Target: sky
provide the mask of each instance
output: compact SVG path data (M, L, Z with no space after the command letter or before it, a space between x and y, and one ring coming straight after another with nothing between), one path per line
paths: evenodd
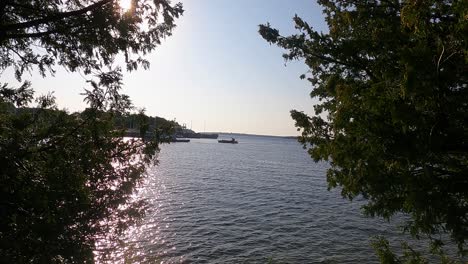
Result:
M258 25L268 22L285 36L295 32L292 19L296 13L319 31L328 31L321 10L314 0L182 0L185 11L171 37L167 38L153 53L147 56L151 64L150 70L140 70L124 74L124 84L123 93L128 94L137 108L145 108L148 115L157 116L176 121L198 132L225 132L289 136L298 134L289 113L293 109L312 114L314 102L309 96L312 87L306 80L302 80L298 77L308 70L302 61L285 63L281 55L284 51L277 47L268 44L258 33ZM26 75L22 78L31 80L38 95L53 91L60 108L76 111L82 110L86 107L81 94L88 86L79 74L58 70L55 77L42 78L38 74ZM6 71L0 76L8 82L14 83L13 71Z

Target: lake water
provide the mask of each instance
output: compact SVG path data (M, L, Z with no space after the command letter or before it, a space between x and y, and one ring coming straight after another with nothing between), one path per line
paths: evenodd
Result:
M253 136L236 136L240 144L219 144L216 140L204 139L192 139L190 143L177 143L163 146L159 157L160 165L151 170L140 194L148 199L150 209L142 224L132 231L128 243L133 249L134 260L146 263L266 263L270 257L277 263L369 263L378 262L370 243L370 236L381 235L392 238L398 237L395 226L378 219L366 218L360 212L361 201L350 201L342 199L338 190L327 191L325 175L327 163L314 163L295 139Z

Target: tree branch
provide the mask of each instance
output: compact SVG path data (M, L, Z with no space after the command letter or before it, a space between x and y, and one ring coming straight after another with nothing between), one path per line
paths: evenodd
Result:
M4 25L0 26L0 32L4 32L28 28L51 22L53 22L64 18L81 15L87 12L101 7L115 0L102 0L86 7L78 10L66 12L59 13L52 15L39 19L29 21L20 23Z
M349 63L343 61L337 60L333 58L321 55L317 53L310 51L306 51L308 52L304 54L309 54L313 57L320 59L329 63L333 63L341 65L348 67L353 67L353 65ZM369 76L369 78L375 81L376 79L375 77L370 70L361 64L362 65L359 65L364 72Z
M30 33L20 33L6 34L4 37L4 39L13 39L30 38L37 38L52 34L52 33L56 33L59 31L55 30L51 30L49 31L38 32Z

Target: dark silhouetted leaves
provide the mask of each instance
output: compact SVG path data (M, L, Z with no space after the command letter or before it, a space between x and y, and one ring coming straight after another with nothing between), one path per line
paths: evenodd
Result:
M264 39L287 50L286 59L301 59L310 67L309 79L313 88L311 96L320 102L314 106L316 116L309 117L299 111L291 111L297 127L302 131L301 143L306 147L314 160L329 160L331 165L327 177L330 187L341 187L343 196L352 199L360 194L369 200L364 209L367 214L388 218L400 211L410 216L406 229L415 236L426 235L435 238L440 233L448 233L453 241L457 243L460 254L465 250L468 233L468 39L467 1L396 1L320 0L329 28L329 33L317 32L298 17L294 18L298 34L290 36L283 36L269 25L261 25L259 32ZM383 254L382 258L392 264L392 255ZM385 249L385 244L379 244L381 248Z
M91 86L83 94L89 107L81 113L70 114L57 108L53 94L39 96L33 106L33 90L27 80L18 88L12 88L7 84L0 84L0 263L92 263L96 260L108 260L120 246L119 236L131 225L138 221L145 211L145 202L133 197L137 186L142 182L147 166L154 164L159 145L170 133L172 122L163 122L158 126L150 127L143 112L139 113L138 125L143 136L152 127L153 133L140 139L124 139L126 127L118 123L123 120L131 119L133 107L128 96L120 93L122 82L122 70L113 64L119 54L124 58L127 71L149 68L149 62L143 57L155 49L165 37L170 35L175 26L174 22L183 12L181 4L171 4L165 0L146 0L132 1L133 7L127 11L119 9L118 0L87 0L65 1L60 0L26 1L9 0L0 2L0 70L13 69L17 80L21 81L27 72L44 76L54 74L58 66L72 72L79 72Z

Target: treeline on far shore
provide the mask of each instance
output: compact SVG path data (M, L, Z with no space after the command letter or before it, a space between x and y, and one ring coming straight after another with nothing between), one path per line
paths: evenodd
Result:
M114 118L116 127L126 130L126 136L131 137L140 137L142 133L147 136L152 134L155 130L164 130L167 137L171 137L178 131L183 128L175 121L156 116L148 116L142 113L133 113L131 114L122 114L116 115L115 120Z
M148 116L143 113L129 113L125 114L121 113L108 113L113 115L114 124L115 128L125 130L126 132L126 136L139 137L141 131L145 130L145 134L152 134L152 132L158 129L163 130L172 135L171 136L188 130L183 128L180 124L173 120L168 120L164 118L156 116ZM60 112L65 113L70 116L80 116L85 110L82 112L73 112L71 113L65 110L28 107L16 107L13 105L6 107L12 112L18 115L31 114L34 116L40 112ZM193 131L189 130L189 132L194 133Z

